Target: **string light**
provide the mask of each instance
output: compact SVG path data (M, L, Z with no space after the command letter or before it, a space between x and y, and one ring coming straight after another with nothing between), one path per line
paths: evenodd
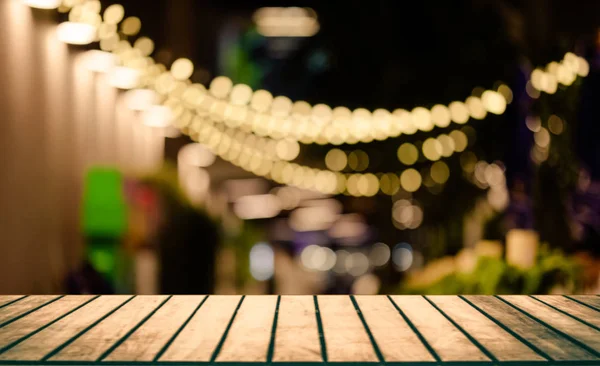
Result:
M93 42L96 36L96 28L92 25L85 23L81 23L69 21L68 22L64 22L58 25L57 30L57 38L62 42L75 45L85 45L89 44Z

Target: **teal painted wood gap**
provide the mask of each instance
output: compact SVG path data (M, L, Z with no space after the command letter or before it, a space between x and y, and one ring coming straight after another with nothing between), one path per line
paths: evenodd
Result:
M166 295L146 296L117 295L103 296L50 295L40 296L0 295L0 365L190 365L194 364L213 365L315 365L319 364L426 365L600 365L600 295L569 296L477 296L357 296L335 295L303 296L275 296Z

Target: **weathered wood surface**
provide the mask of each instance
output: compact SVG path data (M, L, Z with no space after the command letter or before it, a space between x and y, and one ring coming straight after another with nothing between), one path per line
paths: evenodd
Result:
M28 365L157 364L167 365L196 363L207 364L316 364L331 363L415 365L504 365L600 365L600 296L252 296L125 296L0 296L0 364Z

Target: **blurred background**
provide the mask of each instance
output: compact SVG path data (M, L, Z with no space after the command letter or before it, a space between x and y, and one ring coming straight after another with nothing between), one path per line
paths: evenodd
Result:
M0 293L275 294L542 294L600 293L600 155L597 98L600 87L600 1L535 0L378 1L140 0L0 0Z

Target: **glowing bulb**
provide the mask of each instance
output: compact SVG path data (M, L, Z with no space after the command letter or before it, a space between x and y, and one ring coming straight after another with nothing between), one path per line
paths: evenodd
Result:
M109 85L121 89L132 89L138 86L140 81L141 75L139 70L127 67L119 66L111 69L109 73L108 80Z
M44 9L54 9L58 8L61 4L61 0L22 0L23 3L33 8Z
M173 112L169 107L165 106L158 105L154 105L149 108L143 113L142 118L144 125L152 127L158 127L162 128L170 126L173 120Z
M192 75L194 70L194 66L191 60L185 58L181 58L175 61L174 61L171 67L171 73L174 78L178 80L184 80L189 79Z
M126 92L124 96L126 105L130 110L139 111L143 111L149 108L153 105L158 101L158 96L156 92L152 90L148 89L134 89Z
M104 12L104 22L108 24L117 24L123 19L125 12L123 6L119 4L113 4L108 7Z
M84 59L84 64L87 70L95 72L105 73L112 69L115 65L117 61L116 56L111 53L98 50L89 50L83 55Z
M400 183L403 189L409 192L414 192L418 190L421 186L422 180L420 173L416 170L411 168L406 170L401 174L400 179Z
M59 24L57 28L57 36L60 41L65 43L77 45L84 45L92 43L96 37L97 29L92 25L84 23L68 22L64 22Z
M232 88L232 80L224 76L220 76L213 79L209 87L210 93L214 96L222 99L228 96Z

